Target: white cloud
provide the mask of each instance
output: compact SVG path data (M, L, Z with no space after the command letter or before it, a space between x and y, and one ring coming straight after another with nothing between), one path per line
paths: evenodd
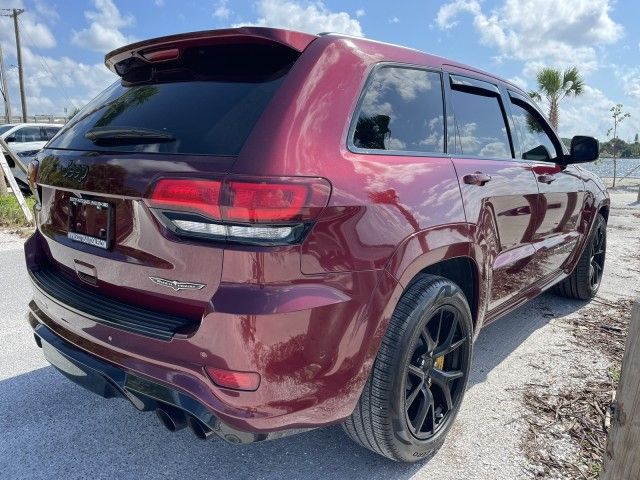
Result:
M255 24L261 26L287 28L316 34L322 32L335 32L344 33L356 36L364 36L359 21L345 12L331 12L321 1L303 4L290 0L281 1L275 0L260 0L257 5L260 16Z
M43 0L36 0L34 3L35 9L44 22L49 23L55 23L60 17L59 13L56 11L55 6Z
M18 16L21 35L21 42L23 46L32 46L40 48L52 48L56 46L56 40L49 28L41 19L37 11L26 11ZM15 50L15 40L13 20L12 18L4 16L0 18L0 41L6 41L9 45L6 50ZM4 9L17 8L24 8L23 1L0 0L0 8Z
M436 24L442 29L450 29L454 27L459 23L455 20L458 14L465 12L475 15L480 14L480 6L478 2L473 0L458 0L441 6L437 13Z
M596 48L602 45L614 43L623 35L623 28L609 16L612 0L579 0L559 2L555 0L532 0L525 2L517 0L506 0L498 7L486 13L479 0L456 0L440 7L435 23L443 30L452 29L457 25L461 14L470 14L482 44L498 48L501 56L522 61L543 61L547 64L559 65L578 64L584 73L595 69L598 65Z
M564 100L560 107L560 117L559 134L564 137L571 137L578 134L595 136L601 140L606 140L606 132L612 125L610 108L619 102L610 98L601 90L587 85L584 89L584 93L581 96ZM640 119L640 109L637 105L625 106L624 110L631 114L631 118L625 120L619 127L619 136L628 141L638 130L638 119Z
M619 67L615 66L614 71L616 76L621 83L626 95L637 101L640 106L640 66L626 67Z
M25 75L25 87L29 115L40 114L63 114L65 107L69 111L75 107L81 107L117 78L102 63L90 64L80 63L66 56L58 58L36 54L30 47L23 47L23 63ZM12 102L13 115L17 115L20 110L17 70L11 69L7 75Z
M515 76L508 79L509 81L525 91L529 91L529 88L527 80L519 76Z
M355 13L357 18L359 18L363 17L366 13L364 9L357 9Z
M97 11L84 11L85 17L89 23L88 27L79 31L73 31L71 41L76 45L100 52L105 53L135 40L133 37L127 36L120 31L120 29L134 25L136 19L130 14L122 15L112 0L94 0L94 4Z
M154 0L154 4L158 7L163 7L164 5L164 0Z
M213 16L218 19L225 20L229 18L232 13L231 9L228 6L228 0L219 0L214 7Z
M392 17L394 18L389 19L389 23L399 23L400 21L400 19L396 16Z
M23 64L28 111L29 115L40 114L63 114L65 107L69 111L75 106L82 106L108 85L117 78L101 63L90 64L78 62L66 56L58 57L42 54L46 49L56 46L56 41L47 24L59 21L59 15L53 6L44 2L37 1L20 16ZM20 112L20 106L15 41L12 18L0 17L0 40L3 50L13 114L17 116ZM24 3L20 0L0 0L0 8L25 8Z

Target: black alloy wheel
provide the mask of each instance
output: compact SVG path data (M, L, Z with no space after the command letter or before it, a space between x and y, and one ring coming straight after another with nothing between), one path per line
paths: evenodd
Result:
M606 250L606 225L604 222L600 222L596 225L591 244L591 252L589 276L589 280L591 287L594 291L598 289L603 275Z
M569 298L583 300L589 300L595 296L601 284L604 270L606 253L606 233L607 223L605 218L602 214L598 213L595 218L588 240L574 269L567 277L554 286L554 291L560 295Z
M463 348L467 340L461 329L458 311L448 306L443 306L436 311L426 323L416 342L406 373L406 399L405 403L406 419L411 433L420 439L426 439L436 434L448 420L449 415L460 400L466 380L466 373L461 367L466 364L467 349Z
M390 320L372 369L353 414L343 424L346 433L357 443L388 458L398 461L413 462L427 459L440 448L460 408L471 368L473 321L467 298L459 286L445 278L422 273L409 284L398 303Z

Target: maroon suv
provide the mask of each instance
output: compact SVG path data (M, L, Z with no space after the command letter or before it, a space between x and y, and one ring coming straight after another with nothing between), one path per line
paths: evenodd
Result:
M335 34L318 35L254 27L190 33L136 43L107 54L106 65L121 78L77 114L30 165L30 181L37 194L37 231L26 243L26 261L35 291L28 318L46 358L71 380L105 397L126 397L140 411L154 410L168 429L189 427L202 439L215 433L231 443L254 442L340 422L352 440L394 460L415 461L431 454L442 442L460 406L469 374L473 342L483 326L555 285L560 295L585 300L597 293L604 264L609 197L600 179L574 164L595 160L599 144L591 137L574 137L569 152L527 95L515 85L472 68L406 48Z

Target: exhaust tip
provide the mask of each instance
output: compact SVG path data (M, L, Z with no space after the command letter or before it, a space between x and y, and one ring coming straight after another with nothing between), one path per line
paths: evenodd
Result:
M156 409L156 414L161 423L170 431L173 432L183 429L187 426L187 421L185 413L181 410L168 405L165 405Z
M204 440L208 439L215 434L210 428L206 426L200 421L194 417L190 416L188 419L189 426L197 438Z

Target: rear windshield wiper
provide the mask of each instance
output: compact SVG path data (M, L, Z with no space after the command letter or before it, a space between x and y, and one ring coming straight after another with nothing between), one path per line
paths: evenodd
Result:
M176 140L173 134L164 131L135 127L94 127L85 133L84 137L95 143L126 144L154 143L167 142L172 142Z

